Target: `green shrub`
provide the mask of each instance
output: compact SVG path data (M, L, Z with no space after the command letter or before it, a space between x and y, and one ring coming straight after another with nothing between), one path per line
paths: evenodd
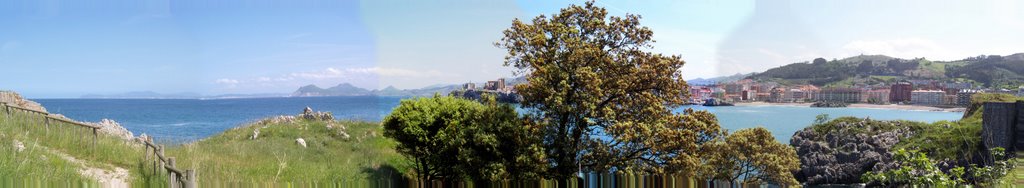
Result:
M537 128L527 125L510 105L496 103L493 97L485 97L488 104L447 96L436 96L427 98L404 99L383 121L384 135L397 141L396 150L414 161L414 166L420 179L427 180L445 179L450 180L475 179L479 180L530 179L539 177L539 172L546 167Z

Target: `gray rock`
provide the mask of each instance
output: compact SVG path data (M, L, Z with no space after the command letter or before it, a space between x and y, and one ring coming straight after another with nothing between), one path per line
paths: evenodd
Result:
M800 170L794 172L795 177L800 181L810 185L839 184L852 184L861 183L860 178L862 174L873 170L888 169L894 166L891 158L892 154L889 150L901 139L913 135L906 127L889 131L881 131L885 128L875 127L885 123L889 126L900 124L894 121L883 121L867 123L871 119L858 122L835 124L836 129L826 133L818 133L812 127L808 127L795 133L791 139L790 144L795 147L801 162ZM853 133L855 129L864 130L872 130L867 133Z
M132 133L122 126L117 122L113 120L107 119L103 119L99 122L92 123L88 122L84 123L87 124L100 127L99 132L115 136L121 138L125 140L130 140L134 139L133 133Z
M333 121L334 119L333 115L329 112L320 112L318 111L314 112L311 108L307 107L306 107L303 112L299 117L306 120L319 121Z
M23 143L18 140L13 140L13 147L14 147L16 152L20 152L24 151L25 147L24 143Z
M307 145L304 139L300 138L298 138L297 137L296 142L304 148L308 147L307 146Z
M255 129L253 132L252 137L251 135L250 140L254 140L257 139L260 132L259 129Z

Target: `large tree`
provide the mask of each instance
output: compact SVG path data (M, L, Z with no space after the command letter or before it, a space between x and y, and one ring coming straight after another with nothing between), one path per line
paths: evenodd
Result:
M523 96L522 107L527 110L530 121L542 127L546 152L553 167L550 172L556 177L562 178L570 176L579 169L597 171L616 169L635 169L653 172L677 172L695 168L700 163L696 156L700 144L711 140L720 133L713 114L701 111L688 111L682 114L672 113L674 109L684 104L688 95L687 86L679 70L685 63L678 54L669 56L648 52L652 47L652 30L639 24L640 16L627 14L623 17L609 16L604 8L596 6L588 1L584 6L572 5L551 16L540 15L529 22L514 20L511 27L504 31L504 37L495 45L508 50L505 65L517 68L516 75L525 75L528 82L514 87Z

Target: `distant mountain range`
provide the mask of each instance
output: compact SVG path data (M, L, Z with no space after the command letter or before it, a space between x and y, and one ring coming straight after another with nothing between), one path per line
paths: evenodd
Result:
M271 93L249 94L235 94L213 95L203 95L195 93L179 93L165 94L149 91L137 91L135 92L130 92L115 94L89 94L81 96L79 98L92 99L220 99L243 98L261 98L284 97L288 96L288 94L282 93Z
M951 61L931 61L923 58L909 59L894 58L882 55L862 55L836 60L815 59L809 62L794 63L771 69L748 76L747 78L763 81L773 81L782 84L810 84L820 86L837 86L870 85L881 83L887 83L900 80L927 80L972 82L978 85L994 88L1016 88L1024 83L1024 52L1007 56L994 55L970 57L961 60Z
M729 76L725 76L709 78L700 78L689 80L686 81L690 85L700 86L713 85L722 82L732 82L740 80L748 77L749 76L756 74L757 73L751 73L743 74L737 73L737 74Z
M462 84L453 84L447 85L439 84L417 89L398 89L392 86L377 90L371 90L357 87L347 83L340 83L342 84L327 88L322 88L315 85L308 85L300 87L289 96L294 97L336 96L430 96L436 93L443 95L447 95L453 91L462 89ZM515 77L517 78L506 79L506 85L510 86L526 82L525 77ZM475 83L478 87L485 85L482 83Z
M354 86L348 83L343 83L336 86L325 88L321 88L315 85L309 85L301 87L292 93L289 97L306 97L329 96L427 96L439 93L445 95L454 90L462 88L458 85L434 86L417 89L398 89L392 86L389 86L383 89L377 90L370 90Z

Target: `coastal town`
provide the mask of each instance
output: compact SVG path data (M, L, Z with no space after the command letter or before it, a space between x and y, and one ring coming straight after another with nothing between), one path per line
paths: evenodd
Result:
M779 103L802 103L825 102L851 104L855 103L872 104L883 104L910 105L940 107L964 107L970 104L971 96L978 93L1001 93L1019 96L1024 96L1024 85L1015 90L984 88L971 83L963 82L945 82L934 80L906 80L888 84L883 83L872 85L866 85L847 87L820 87L812 85L797 85L787 86L772 82L760 82L750 79L741 79L741 80L700 85L691 85L690 90L690 100L692 104L705 104L709 105L720 104L756 102Z

